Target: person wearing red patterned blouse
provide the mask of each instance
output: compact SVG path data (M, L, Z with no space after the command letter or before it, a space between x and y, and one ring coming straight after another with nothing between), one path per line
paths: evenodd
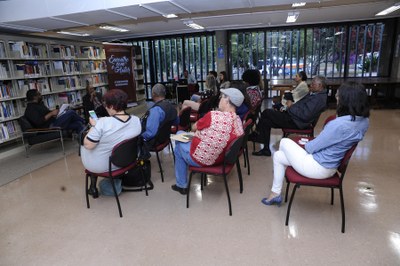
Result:
M191 142L184 143L182 142L176 142L176 146L174 151L175 155L175 166L176 184L172 185L172 189L183 195L187 194L187 178L188 166L209 166L222 163L225 150L234 139L244 134L243 127L240 117L236 115L236 108L240 106L243 102L244 98L243 94L236 88L229 88L227 89L221 89L221 94L218 111L213 111L209 112L199 120L192 128L195 132L194 137ZM177 134L185 132L182 131Z

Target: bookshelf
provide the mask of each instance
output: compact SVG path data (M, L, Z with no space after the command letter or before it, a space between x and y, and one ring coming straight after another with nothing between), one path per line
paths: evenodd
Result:
M146 99L146 95L144 83L144 72L141 48L140 46L133 46L134 54L133 66L135 73L136 91L136 97L137 101L145 100Z
M85 84L88 79L97 90L103 92L108 89L108 81L104 47L98 43L78 42L72 42L68 40L44 39L34 37L5 35L0 35L0 145L7 142L21 138L21 130L18 123L18 118L24 114L26 103L25 96L28 89L38 89L42 94L45 103L50 110L64 103L68 103L79 106L82 102L82 98L85 94Z

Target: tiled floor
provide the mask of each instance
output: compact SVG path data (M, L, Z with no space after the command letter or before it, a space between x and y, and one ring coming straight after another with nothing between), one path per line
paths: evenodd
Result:
M236 173L231 174L229 182L233 207L233 216L229 216L226 196L222 179L210 177L210 183L202 193L199 188L199 177L195 178L192 187L190 208L186 210L185 197L169 189L174 182L172 155L163 154L166 182L161 184L156 159L152 158L154 189L147 198L144 193L124 193L120 196L124 217L120 219L114 198L102 197L91 201L91 208L87 210L84 195L84 180L83 167L77 154L73 154L18 179L0 188L0 265L274 265L400 265L400 211L399 200L400 110L372 110L371 125L364 141L360 143L351 160L345 180L346 234L340 232L341 216L337 193L334 207L329 204L330 194L327 189L309 188L303 187L298 191L292 210L289 226L284 225L287 205L267 207L260 203L261 198L266 196L272 181L272 158L251 157L252 174L248 176L244 169L244 192L240 195ZM273 142L279 141L281 134L280 130L274 130ZM319 128L327 115L334 111L330 110L321 117Z

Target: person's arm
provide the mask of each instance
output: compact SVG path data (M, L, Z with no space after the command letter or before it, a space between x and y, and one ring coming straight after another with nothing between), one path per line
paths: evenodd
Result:
M89 124L92 126L89 131L86 135L83 142L83 146L87 149L91 150L95 148L97 145L100 139L100 134L101 134L100 130L95 128L96 124L96 120L90 117L89 120Z
M320 93L313 95L309 95L300 100L298 103L292 105L288 110L291 116L301 121L311 123L313 119L324 110L325 110L326 106L327 97L326 93Z
M311 154L322 150L333 145L336 145L340 143L344 140L344 136L345 136L349 134L345 132L344 133L343 128L340 124L340 120L338 120L333 123L331 123L327 124L318 136L314 139L305 144L305 149L306 151Z
M142 133L142 136L145 141L147 141L153 138L156 134L158 130L161 121L163 121L165 117L165 114L163 110L158 106L155 107L150 109L150 113L147 119L146 124L146 128L145 132Z
M45 120L46 121L47 121L53 117L56 117L58 114L59 110L58 109L54 109L56 110L53 110L46 114L44 118Z

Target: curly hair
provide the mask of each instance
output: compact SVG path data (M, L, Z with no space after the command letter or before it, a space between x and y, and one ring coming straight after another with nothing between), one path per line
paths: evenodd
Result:
M127 104L128 96L125 92L119 89L111 89L103 96L103 100L107 108L111 108L118 112L125 110L127 108Z
M370 109L367 92L366 91L364 85L353 81L347 81L341 85L338 89L337 96L338 96L337 113L338 117L341 116L349 115L352 117L352 121L354 121L356 116L369 117L370 113Z
M247 69L242 75L242 80L246 82L251 86L256 86L260 84L261 75L260 74L259 70L253 69Z

